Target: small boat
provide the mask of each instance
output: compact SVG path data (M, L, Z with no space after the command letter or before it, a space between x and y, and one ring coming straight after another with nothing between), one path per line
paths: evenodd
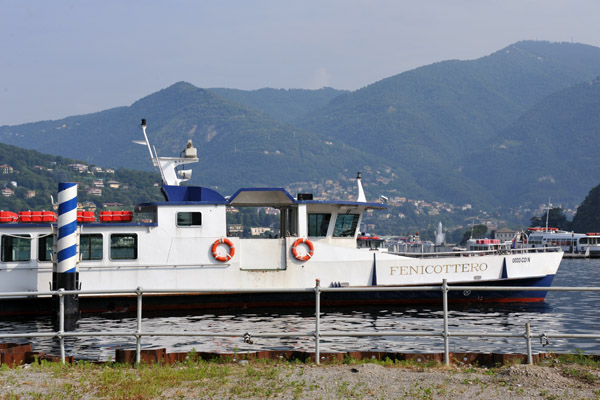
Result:
M314 287L317 279L322 287L349 287L357 291L323 292L321 302L325 305L362 307L369 304L439 303L442 291L394 290L441 284L445 280L451 285L484 286L549 287L558 269L564 252L557 248L521 249L470 257L454 254L431 259L403 256L377 249L378 240L359 238L359 227L366 211L386 209L383 203L367 201L359 173L356 179L357 194L355 199L341 200L314 199L311 193L298 193L295 197L280 187L243 188L226 197L211 188L181 185L191 177L191 169L182 169L184 165L198 162L197 151L190 140L180 157L159 157L149 144L145 120L141 120L144 139L137 142L146 146L153 162L161 173L164 201L138 204L133 212L104 212L96 219L83 212L77 222L78 242L77 270L79 286L82 290L167 290L172 292L144 295L144 310L230 309L256 307L291 307L314 305L314 293L289 291ZM3 211L0 227L0 314L39 314L48 312L52 299L34 295L11 299L1 293L47 291L51 286L56 263L55 243L57 223L52 221L15 221L12 213ZM268 208L279 214L279 229L271 237L246 238L229 235L226 217L227 211L239 207ZM547 291L506 291L489 289L484 291L449 292L450 302L488 302L543 301ZM80 294L78 307L81 312L115 312L136 310L135 295L105 294ZM369 241L369 249L358 248L357 242ZM374 287L386 287L386 292L366 290ZM220 292L208 292L201 289L212 289Z

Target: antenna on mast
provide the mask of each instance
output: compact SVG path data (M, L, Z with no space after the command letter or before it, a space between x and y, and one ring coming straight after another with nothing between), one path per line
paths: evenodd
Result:
M357 202L366 202L366 197L361 182L362 176L361 172L358 172L356 177L358 190Z
M547 210L546 221L546 232L548 232L548 229L549 213L552 206L550 200L550 196L549 198Z
M181 182L187 181L191 178L192 170L177 170L177 167L187 164L198 162L197 150L189 139L186 147L182 152L183 157L159 157L155 147L150 145L146 131L146 120L142 119L141 125L144 137L144 140L135 140L132 142L147 146L150 155L154 166L158 168L164 185L175 186L179 186Z

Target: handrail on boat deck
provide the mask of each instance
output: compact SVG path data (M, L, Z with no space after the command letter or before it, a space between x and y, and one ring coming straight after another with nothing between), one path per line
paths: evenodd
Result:
M196 331L174 332L160 331L148 332L142 331L142 299L144 294L199 292L210 292L217 293L225 291L218 289L206 289L182 290L175 289L145 290L140 287L133 290L64 290L37 292L18 292L2 293L2 297L15 297L43 295L59 296L59 323L57 332L14 333L10 334L0 332L0 338L33 338L37 337L58 338L60 342L61 360L65 364L65 337L132 336L136 338L136 364L141 360L141 341L144 336L234 337L246 338L251 337L271 338L298 337L315 337L315 363L320 364L320 342L322 337L365 337L369 336L440 337L444 339L444 361L446 366L450 364L449 349L449 340L451 336L462 337L487 337L524 338L526 342L528 365L533 363L531 339L536 337L541 341L553 338L600 339L600 334L541 333L537 334L532 333L530 323L525 323L525 331L520 333L494 332L477 333L464 331L450 331L448 311L448 291L484 291L488 290L501 291L561 291L600 292L600 287L538 287L490 286L450 286L445 279L441 285L413 287L371 287L367 288L331 287L321 287L317 278L315 287L299 289L241 289L236 291L241 293L280 292L315 292L315 330L311 332L283 332L251 334L247 332L229 332L219 333ZM324 292L354 292L357 291L442 291L443 327L441 332L421 331L345 332L336 331L322 332L320 328L320 295ZM136 294L137 300L136 331L65 332L65 314L64 299L67 294Z
M467 257L487 255L503 255L520 254L535 253L558 252L563 250L557 246L550 246L552 247L530 248L501 249L481 250L467 250L444 252L410 252L388 251L390 254L394 254L419 258L435 258L451 256L454 257Z

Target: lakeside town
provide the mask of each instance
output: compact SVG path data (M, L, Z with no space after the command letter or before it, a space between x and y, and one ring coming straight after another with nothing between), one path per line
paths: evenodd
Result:
M383 203L388 209L376 211L367 210L360 231L365 232L397 236L406 236L421 231L424 238L431 239L431 235L440 220L444 220L446 229L450 231L463 230L475 224L486 225L489 237L496 238L498 233L506 235L518 232L514 227L526 226L532 216L543 215L548 208L548 204L540 204L535 208L526 207L498 210L493 214L484 210L478 209L471 204L454 204L442 201L430 201L412 198L398 194L396 190L391 190L371 201ZM129 185L114 179L115 169L76 162L68 164L67 168L83 178L77 180L81 199L77 209L95 212L102 209L129 208L135 205L120 201L111 201L106 195L106 188L116 191L129 191ZM336 199L356 199L356 179L348 178L339 182L331 179L325 179L319 182L295 182L287 186L286 190L291 194L311 192L315 200ZM27 199L37 197L35 188L24 188L19 181L20 172L11 165L3 164L0 168L0 172L5 178L0 194L7 198L20 195ZM242 225L235 223L235 218L229 225L229 233L234 236L245 234L252 236L261 236L267 234L277 234L276 218L268 218L247 227L246 234ZM57 167L57 162L52 162L48 165L34 165L34 171L50 173ZM554 206L562 209L565 217L572 218L576 211L573 207L558 205ZM265 215L278 216L278 209L263 209ZM227 213L234 215L239 211L230 207ZM370 185L386 184L379 177L376 183ZM158 192L159 181L153 183ZM364 183L364 187L369 187L370 183Z

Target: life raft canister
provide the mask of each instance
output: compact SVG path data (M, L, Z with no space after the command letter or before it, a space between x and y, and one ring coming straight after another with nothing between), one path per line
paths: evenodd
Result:
M223 262L230 260L234 256L235 252L235 248L233 242L227 238L222 238L215 241L212 246L211 249L213 257L218 261ZM226 244L229 248L229 252L224 256L218 256L217 249L220 244Z
M298 238L293 244L291 248L293 256L298 260L301 261L306 261L310 259L314 254L314 246L312 242L308 239L306 238ZM302 243L303 243L307 245L309 252L303 256L302 256L298 253L297 246Z

